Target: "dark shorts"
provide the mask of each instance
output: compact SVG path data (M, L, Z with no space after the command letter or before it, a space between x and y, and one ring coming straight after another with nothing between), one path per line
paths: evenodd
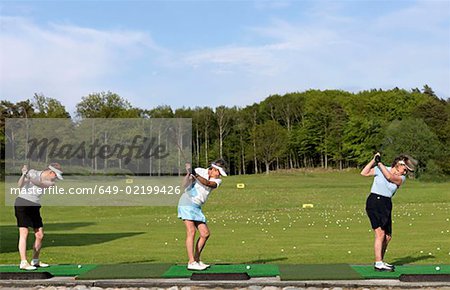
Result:
M372 229L380 228L384 230L387 235L392 235L392 203L391 198L385 197L377 194L371 193L368 197L366 203L366 211L368 216L371 223Z
M40 214L40 210L41 206L38 204L29 201L19 197L15 201L15 206L14 206L17 223L17 227L24 227L39 228L43 226L42 218Z

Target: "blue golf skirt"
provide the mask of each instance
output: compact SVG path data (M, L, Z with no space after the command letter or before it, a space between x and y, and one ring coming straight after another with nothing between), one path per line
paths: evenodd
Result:
M183 194L180 199L178 205L178 218L182 219L183 220L188 220L201 222L206 223L206 218L202 211L201 206L193 202L192 201L187 193L183 193Z

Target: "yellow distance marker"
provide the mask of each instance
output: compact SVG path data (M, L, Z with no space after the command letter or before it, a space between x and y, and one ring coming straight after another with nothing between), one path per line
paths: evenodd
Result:
M302 208L312 208L315 206L312 204L303 204Z
M235 186L239 189L244 189L245 188L245 184L243 183L239 183Z
M132 184L133 183L133 179L127 178L126 181L127 184Z

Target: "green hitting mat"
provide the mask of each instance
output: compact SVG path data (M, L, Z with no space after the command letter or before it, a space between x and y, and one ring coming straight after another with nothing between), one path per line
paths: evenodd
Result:
M9 275L3 275L10 277L10 273L19 273L18 277L24 273L42 273L47 272L54 276L76 277L76 279L88 280L103 279L125 279L160 278L191 278L193 273L210 274L239 274L246 273L251 277L271 277L280 276L281 280L288 281L299 280L347 280L370 279L399 279L401 275L433 275L450 275L450 265L411 265L397 266L395 272L378 272L373 269L373 265L322 264L317 265L311 264L283 264L279 265L269 264L225 264L213 265L205 271L191 271L187 270L186 265L160 264L134 264L118 264L96 265L90 264L80 265L52 265L47 268L39 268L34 271L30 271L20 270L17 265L0 265L0 273L6 273Z
M347 264L300 264L291 265L287 264L279 265L280 275L281 280L348 280L353 280L362 279L361 275L356 272Z
M435 275L442 274L450 274L450 265L412 265L396 266L395 272L379 272L374 270L373 265L354 265L350 267L357 272L365 279L397 279L403 274L407 275L412 274L420 274L424 275L431 274ZM436 269L437 266L439 270Z
M226 264L222 265L213 265L209 268L205 270L201 271L188 271L186 265L173 265L163 274L162 278L190 278L193 273L212 274L227 273L225 274L236 273L247 273L251 277L272 277L281 275L279 269L277 265L265 264Z
M75 265L69 264L65 265L61 264L59 265L51 265L45 268L39 268L32 271L20 270L18 265L0 265L0 273L25 273L36 272L38 273L47 272L55 276L77 276L90 271L96 268L98 266L93 264Z
M169 269L172 264L111 264L109 265L100 265L91 271L82 274L75 278L78 279L83 280L106 279L127 279L150 278L161 278L165 272Z

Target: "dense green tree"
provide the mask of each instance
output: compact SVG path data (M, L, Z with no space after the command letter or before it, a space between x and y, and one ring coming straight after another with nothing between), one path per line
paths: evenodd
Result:
M423 93L430 96L435 97L437 97L435 93L431 87L426 84L423 87Z
M442 146L437 137L422 119L412 118L404 118L406 119L393 121L387 128L385 134L385 138L391 140L385 149L385 155L388 160L392 160L397 155L401 153L405 153L410 155L417 159L422 170L426 168L428 163L432 160L438 160L442 155Z
M102 92L100 93L94 93L87 96L83 97L81 102L76 105L76 110L78 115L83 118L135 118L141 116L141 111L135 108L133 108L129 102L117 94L110 92Z
M285 129L276 122L272 120L269 120L262 124L256 126L254 133L254 138L256 141L256 153L259 158L264 162L266 174L269 174L270 166L276 159L281 157L286 152L287 146L288 137L286 129Z
M276 168L329 167L340 168L362 166L379 150L389 158L404 151L417 156L421 162L421 170L438 170L444 174L450 174L450 100L441 100L429 86L425 85L422 90L414 88L409 91L396 87L390 90L374 89L353 93L337 90L312 90L270 96L261 102L240 108L235 107L219 106L214 109L207 107L184 108L173 109L168 105L142 109L133 107L129 102L118 95L110 92L94 93L84 97L76 107L76 112L81 121L87 118L178 118L182 123L184 118L192 118L192 129L188 139L183 132L176 132L184 151L190 146L186 143L191 142L193 164L197 166L208 166L213 159L222 157L229 162L229 170L235 174L258 173ZM44 117L70 117L61 103L56 100L35 94L33 102L27 101L15 103L2 100L2 131L5 117L23 118ZM274 160L262 154L265 143L261 145L262 134L275 145L282 143L283 150L278 151ZM126 140L115 140L112 128L95 127L93 132L90 128L87 138L91 138L101 130L103 142L121 142ZM162 136L162 131L151 125L149 129L140 127L121 129L131 134L145 134L149 136ZM415 128L420 128L411 144L393 137L411 132ZM148 166L148 172L159 172L164 169L161 164L157 167L149 161L144 160L136 166ZM121 161L112 159L95 166L99 169L106 168L108 164ZM272 138L278 131L283 132L279 139ZM17 148L19 156L27 150L23 148ZM268 128L272 128L272 135L268 134ZM181 164L180 153L177 158ZM428 147L423 144L431 142Z
M383 129L381 121L377 119L371 119L354 116L350 117L344 128L343 141L343 147L347 161L352 166L361 166L371 159L376 152L382 150L383 142L383 138L382 133Z
M223 146L224 140L231 130L232 125L232 119L235 117L236 113L236 107L230 108L228 108L224 106L220 106L216 108L215 113L218 132L218 136L219 140L218 139L219 147L219 157L223 159Z
M34 113L34 117L41 118L70 118L70 114L66 110L64 106L56 99L47 97L42 94L35 94L33 100L34 108L38 111Z

